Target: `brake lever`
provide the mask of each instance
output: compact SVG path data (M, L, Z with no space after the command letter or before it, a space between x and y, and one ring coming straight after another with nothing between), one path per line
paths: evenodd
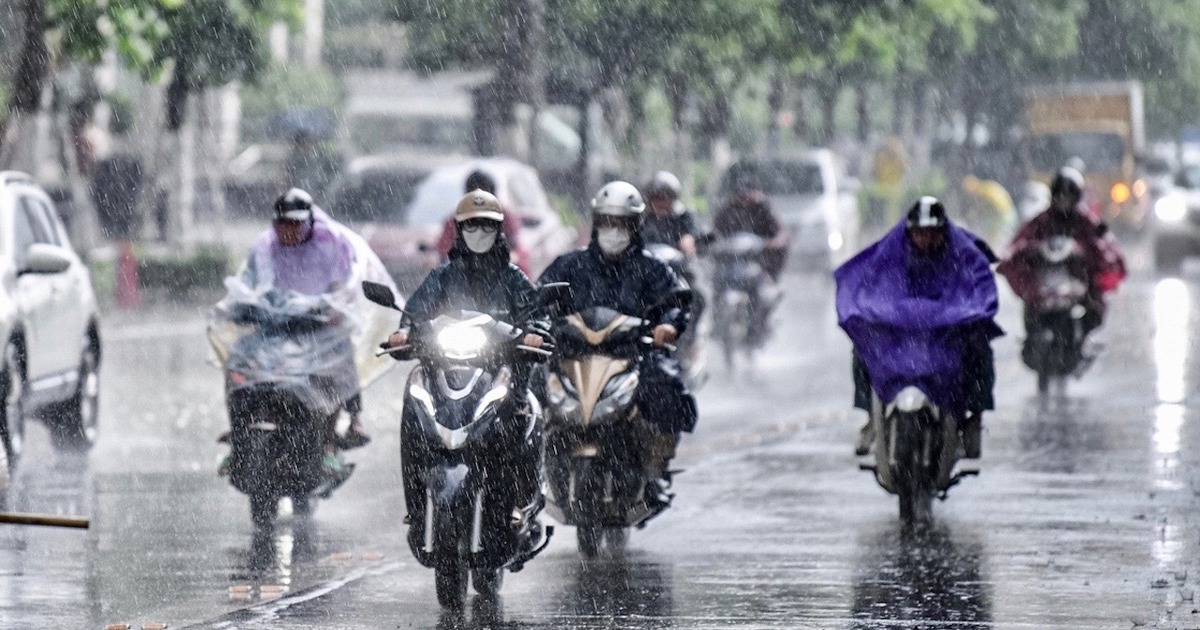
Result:
M655 344L652 337L646 336L648 337L642 337L641 341L646 344L655 347L660 347ZM668 343L661 346L661 347L672 352L676 352L679 348L673 344Z
M414 347L410 344L393 347L385 347L381 344L381 349L375 352L375 357L379 357L396 353L402 351L406 351Z

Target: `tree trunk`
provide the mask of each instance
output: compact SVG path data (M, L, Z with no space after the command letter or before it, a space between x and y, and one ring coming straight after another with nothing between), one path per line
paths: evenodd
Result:
M3 139L0 148L0 167L22 170L36 176L39 169L39 127L37 115L43 100L46 80L49 73L49 50L45 39L46 21L44 0L25 0L21 8L23 28L22 41L10 105L11 114L3 129Z
M857 121L857 138L861 144L865 146L870 137L871 123L869 101L869 90L865 84L861 83L855 86L856 107Z
M804 144L808 144L811 140L811 130L809 122L808 90L801 86L796 91L796 95L794 103L795 111L795 115L793 123L793 133L797 140Z
M770 111L770 117L767 135L767 150L776 151L780 148L782 141L781 119L785 95L785 90L783 80L783 71L778 69L772 73L768 98L768 103Z
M305 0L304 5L305 14L304 29L304 66L309 69L315 69L320 67L322 63L322 57L324 37L325 17L325 0Z
M836 133L836 109L840 95L840 88L834 87L828 87L819 91L818 96L821 108L823 126L819 140L821 145L827 145L832 142Z

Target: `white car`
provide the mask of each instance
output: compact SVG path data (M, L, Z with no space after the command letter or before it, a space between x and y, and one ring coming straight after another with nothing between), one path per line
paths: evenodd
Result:
M27 174L0 171L0 340L4 341L0 365L0 438L4 447L0 453L10 464L22 453L26 418L41 417L47 424L56 447L81 449L91 446L96 438L99 382L100 344L96 301L89 270L69 244L66 230L49 197ZM0 467L1 476L8 467Z
M798 266L814 265L823 268L841 263L856 251L860 222L857 199L858 182L843 175L832 152L826 149L815 149L792 154L739 159L726 171L720 190L720 203L730 199L733 181L744 174L752 179L768 197L772 208L780 217L790 237L790 260Z
M1166 191L1155 201L1152 226L1155 266L1160 271L1171 272L1178 271L1186 257L1200 255L1200 163L1182 167L1176 176L1174 186Z

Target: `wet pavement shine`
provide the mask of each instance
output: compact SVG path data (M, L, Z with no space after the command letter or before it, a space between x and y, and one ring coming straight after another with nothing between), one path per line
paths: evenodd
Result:
M575 548L573 528L560 527L549 548L522 572L508 576L500 603L473 601L462 615L443 615L435 601L432 572L417 565L404 545L398 454L398 394L408 367L402 366L366 392L367 422L375 442L350 457L359 464L354 477L308 521L283 513L272 537L254 538L246 499L214 474L224 448L213 441L225 426L220 373L207 365L200 310L175 309L133 322L107 321L100 443L88 454L55 454L41 427L34 427L7 504L15 510L91 516L90 531L0 526L0 629L101 628L116 624L222 629L381 628L1200 628L1200 510L1198 359L1193 331L1200 331L1200 274L1165 280L1143 273L1131 279L1113 303L1103 356L1060 405L1044 405L1036 399L1034 377L1019 362L1020 306L1005 293L1000 320L1010 334L997 341L998 410L985 419L984 473L961 484L935 505L936 525L912 532L899 526L897 502L857 468L851 444L863 417L850 409L849 344L834 323L831 281L818 276L792 276L776 339L751 373L726 374L713 358L713 377L700 393L702 424L683 442L673 508L632 536L627 556L583 562Z

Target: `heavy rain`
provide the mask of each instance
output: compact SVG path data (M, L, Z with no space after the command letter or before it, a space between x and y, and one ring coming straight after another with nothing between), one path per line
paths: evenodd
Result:
M771 628L1200 628L1200 458L1187 455L1200 436L1200 102L1200 1L1070 0L0 0L0 629Z

